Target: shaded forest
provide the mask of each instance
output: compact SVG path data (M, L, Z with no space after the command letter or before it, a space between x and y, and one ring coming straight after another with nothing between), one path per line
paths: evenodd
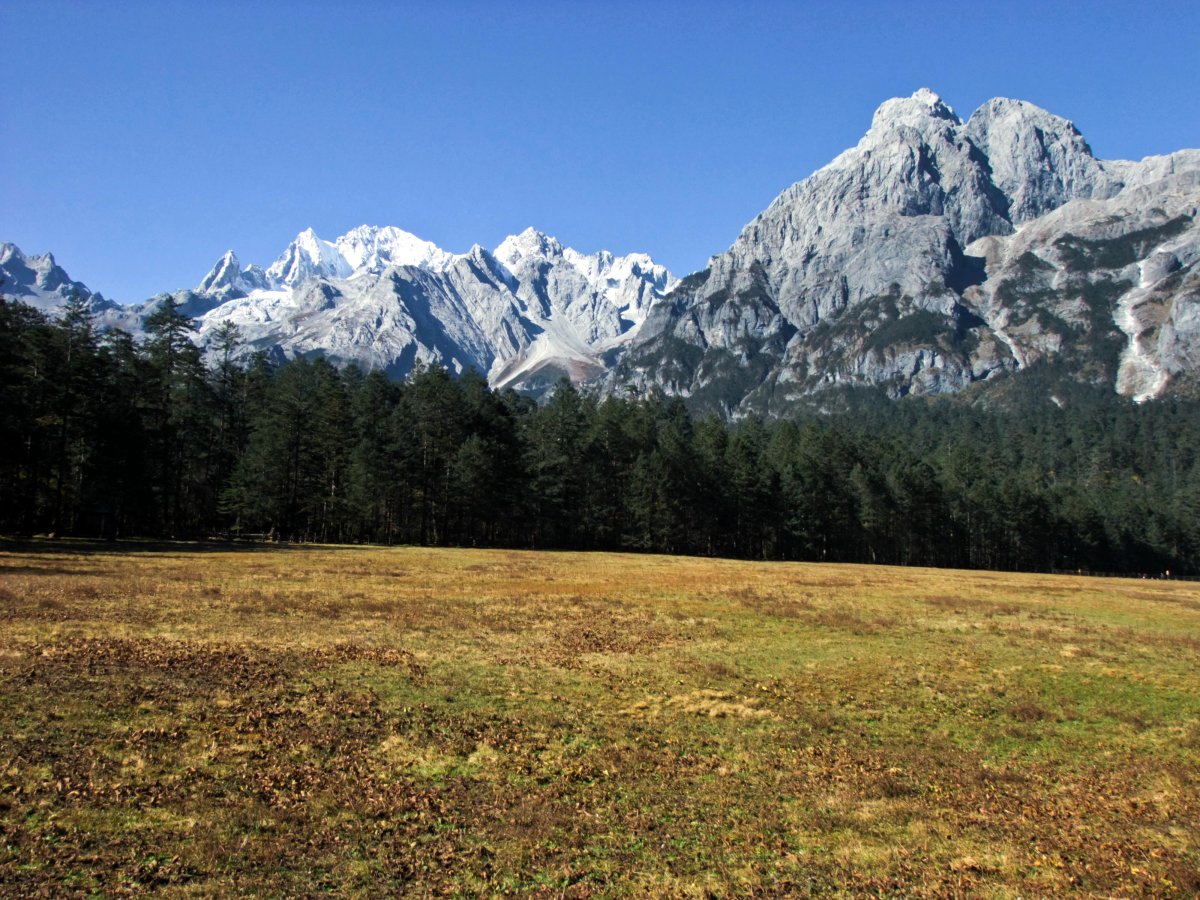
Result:
M653 551L766 559L845 561L1001 569L1195 573L1200 567L1200 401L1170 398L1137 406L1106 389L1078 387L1054 403L1034 370L1012 380L1014 389L960 397L887 401L875 395L842 395L836 409L773 422L693 418L678 397L598 398L561 383L542 405L511 391L492 391L481 376L421 367L402 384L352 367L341 371L320 359L273 363L266 354L240 355L236 328L226 327L204 358L192 342L192 322L168 301L150 318L140 342L119 331L99 333L83 301L53 319L16 301L0 301L0 532L110 537L275 537L283 540Z

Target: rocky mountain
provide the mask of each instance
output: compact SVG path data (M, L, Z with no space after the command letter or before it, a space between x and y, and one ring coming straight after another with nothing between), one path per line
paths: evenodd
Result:
M0 291L9 296L17 296L24 302L41 310L49 312L59 310L74 294L84 299L93 310L101 312L117 306L98 293L94 293L83 283L72 280L63 268L58 265L52 254L26 256L14 243L0 243Z
M727 416L782 413L837 386L883 387L890 396L957 391L1039 366L1058 377L1102 384L1138 399L1200 389L1200 228L1200 150L1132 162L1098 160L1074 124L1024 101L992 99L963 122L934 92L924 89L881 105L860 143L784 192L702 271L679 281L645 255L582 254L531 228L489 251L479 246L455 255L397 228L358 227L330 242L306 229L268 267L244 266L230 250L193 290L157 297L138 307L120 307L88 292L102 323L132 329L169 296L197 321L202 342L228 321L238 326L248 352L261 349L279 357L317 354L403 377L418 360L485 372L493 385L540 391L563 374L608 392L640 392L656 387ZM6 291L50 309L78 290L51 257L27 257L5 244L0 264Z
M816 173L786 190L701 272L690 276L656 307L606 382L611 390L656 386L691 399L692 405L736 416L750 411L783 412L801 399L838 385L880 385L892 395L953 391L1050 359L1084 380L1108 383L1123 393L1144 399L1195 381L1200 311L1194 260L1200 255L1200 151L1185 151L1136 163L1099 161L1073 124L1021 100L992 99L964 122L934 93L925 89L881 105L862 141Z
M642 253L616 257L605 251L586 256L533 229L505 239L492 253L477 245L464 254L453 255L398 228L359 227L331 242L322 241L310 230L301 233L268 269L241 268L236 256L228 252L193 292L176 296L197 318L202 341L227 321L237 325L248 349L262 349L286 356L322 354L336 361L404 376L416 362L439 363L457 372L472 367L487 375L494 386L515 386L537 391L565 374L579 382L605 372L604 355L630 341L653 301L665 295L676 279Z

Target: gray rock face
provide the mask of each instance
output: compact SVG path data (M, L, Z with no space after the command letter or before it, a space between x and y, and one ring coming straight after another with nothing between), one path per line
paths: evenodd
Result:
M1105 164L1094 158L1090 147L1072 123L1024 101L997 98L986 103L973 114L964 129L965 137L986 157L992 183L1007 200L1006 218L1017 227L1057 208L1069 199L1084 198L1104 199L1115 195L1124 186L1119 172L1109 171Z
M1063 355L1090 377L1112 383L1119 393L1141 400L1157 397L1173 385L1194 384L1200 359L1200 279L1195 267L1200 255L1200 229L1196 226L1200 203L1200 151L1182 151L1166 166L1158 159L1148 160L1131 184L1107 200L1075 200L1030 223L1014 235L984 238L967 250L986 257L989 280L965 292L964 300L1006 345L1019 367Z
M994 290L1006 260L1019 258L980 241L1049 244L1071 235L1085 239L1104 215L1114 236L1180 218L1174 240L1191 241L1196 219L1188 181L1198 167L1193 151L1134 163L1098 161L1073 124L1025 102L999 99L986 103L965 124L933 92L923 89L909 97L885 102L859 144L778 196L704 272L688 277L657 307L605 383L608 390L657 384L729 415L785 410L799 398L838 384L884 385L892 395L951 391L1066 351L1074 365L1100 360L1083 377L1113 381L1122 392L1151 397L1189 364L1192 320L1186 308L1172 314L1169 337L1161 329L1138 340L1168 343L1169 348L1136 354L1137 362L1117 362L1112 342L1134 329L1117 275L1072 269L1068 276L1050 278L1038 300L1043 315L1021 320L1024 331L1014 338L1011 292ZM1168 373L1165 379L1131 374L1145 364ZM1135 255L1158 252L1158 247L1136 242ZM1045 252L1051 265L1064 265L1055 252ZM1092 312L1057 313L1082 304ZM1107 261L1103 254L1088 258L1098 266Z

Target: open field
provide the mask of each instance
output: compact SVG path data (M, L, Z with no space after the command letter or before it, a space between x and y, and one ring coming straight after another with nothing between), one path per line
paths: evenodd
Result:
M1200 592L1195 584L824 565L750 563L662 557L410 549L305 548L212 552L181 545L134 550L49 544L0 548L0 893L16 896L155 890L171 895L352 893L601 895L858 894L1033 896L1052 894L1191 896L1200 890Z

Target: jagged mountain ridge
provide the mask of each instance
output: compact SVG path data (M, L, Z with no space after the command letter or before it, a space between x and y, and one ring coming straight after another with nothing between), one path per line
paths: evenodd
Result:
M306 230L269 267L243 266L231 250L194 289L172 295L198 322L202 341L224 322L237 323L250 348L285 356L318 354L403 376L417 360L485 371L493 385L538 389L562 374L612 393L656 387L728 416L785 412L797 403L839 385L882 386L893 396L954 391L1053 360L1074 378L1102 384L1140 400L1196 385L1200 363L1200 287L1194 263L1200 255L1200 151L1189 150L1136 162L1099 160L1074 124L1029 103L1001 98L984 104L964 122L936 94L925 89L881 104L860 143L786 190L702 271L679 282L645 255L581 254L530 228L494 249L452 254L399 229L361 226L330 242ZM64 295L67 278L52 262L33 257L46 272L7 277L45 307ZM97 295L94 305L103 322L131 329L167 295L137 307L117 307Z
M609 388L659 386L700 406L734 416L753 411L784 412L799 400L838 385L884 386L891 395L953 391L1048 358L1063 361L1088 380L1105 382L1137 398L1154 396L1195 368L1197 336L1193 262L1200 249L1196 220L1200 151L1186 151L1136 162L1098 160L1073 124L1024 101L992 99L964 123L936 94L923 88L910 97L886 101L859 144L784 192L745 228L734 244L657 305L608 380ZM1133 242L1123 253L1104 254L1092 244L1126 240Z
M0 245L0 276L4 277L0 288L4 293L19 297L22 301L43 311L52 312L57 311L75 294L88 303L89 307L98 312L118 306L104 298L102 294L92 292L83 282L74 281L58 263L52 253L37 255L26 255L14 244L6 242Z
M464 254L451 254L398 228L361 226L329 243L308 228L268 268L242 267L234 254L227 253L192 293L178 297L197 319L202 341L227 321L237 325L248 349L263 349L285 357L314 354L403 377L417 362L442 364L457 372L471 367L487 375L493 385L540 390L564 373L578 382L605 372L603 355L631 339L652 301L664 295L674 282L673 276L643 253L617 257L605 251L587 256L532 228L507 238L491 253L477 244Z

